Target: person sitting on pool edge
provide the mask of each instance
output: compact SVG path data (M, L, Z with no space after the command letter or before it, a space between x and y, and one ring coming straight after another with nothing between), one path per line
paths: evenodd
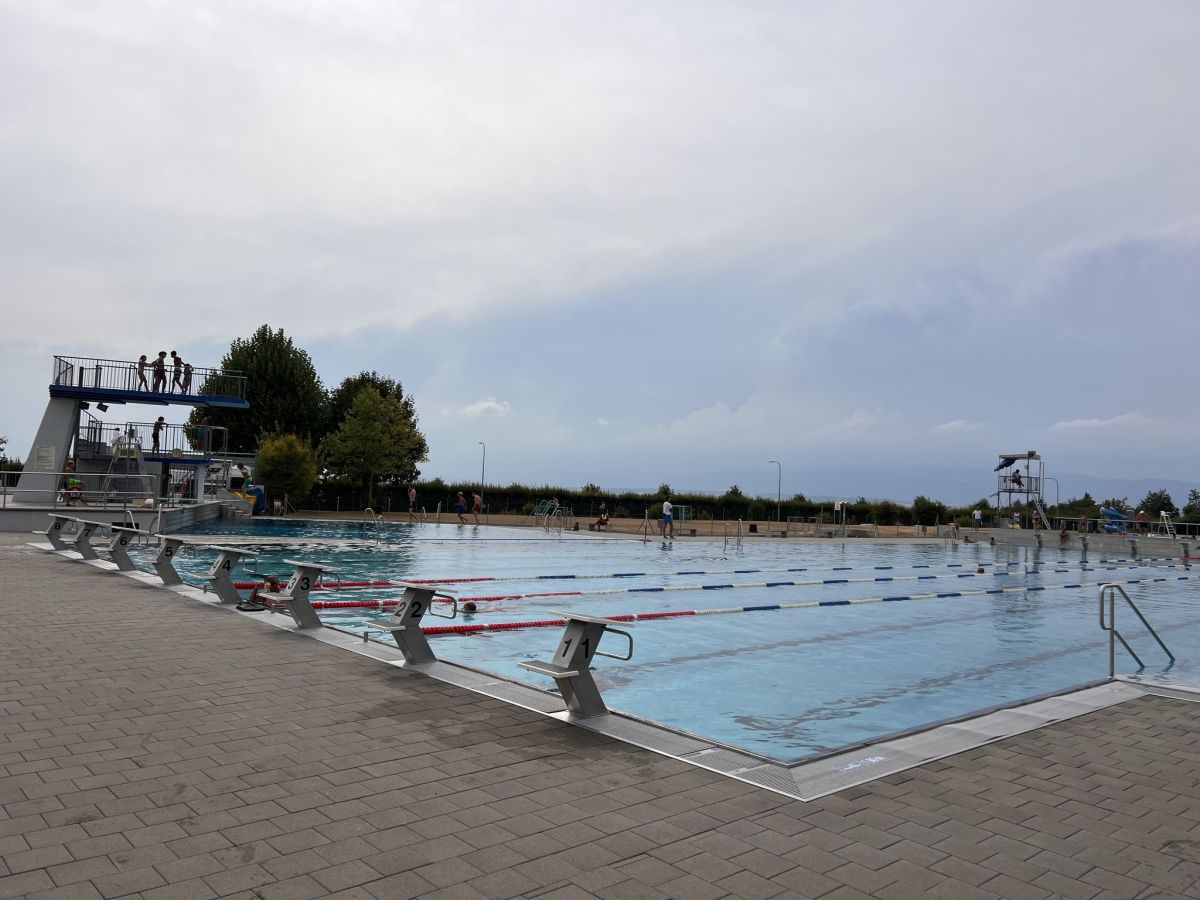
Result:
M242 604L238 604L238 609L245 611L260 611L268 609L286 608L286 601L282 598L269 596L282 593L282 586L278 577L274 575L266 575L261 585L255 589L248 600Z

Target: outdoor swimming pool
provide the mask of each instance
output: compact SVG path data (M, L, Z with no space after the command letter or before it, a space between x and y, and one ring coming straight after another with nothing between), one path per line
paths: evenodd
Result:
M1103 562L1093 554L1086 567L1075 552L977 544L754 541L737 550L697 538L668 545L577 534L550 537L538 530L385 524L377 537L358 523L272 521L210 528L203 533L259 540L234 580L260 581L262 573L289 574L284 558L313 559L340 570L342 580L469 579L455 583L460 603L473 598L479 610L451 622L426 616L425 627L485 628L490 625L553 619L555 609L596 615L697 613L636 623L633 660L595 659L595 674L609 707L785 762L1101 679L1107 675L1107 637L1097 626L1097 583L1121 582L1178 658L1171 672L1200 672L1200 609L1194 604L1200 570L1169 561ZM521 661L550 659L562 629L557 626L436 635L430 639L437 656L548 690L550 680L518 668ZM324 623L359 632L378 627L389 611L356 606L319 610ZM1119 622L1151 674L1165 671L1166 658L1130 616L1118 609ZM385 603L401 596L397 587L313 592L313 603ZM185 578L206 572L215 554L196 548L176 561ZM1134 661L1121 652L1117 671L1136 672ZM618 653L625 642L611 636L603 649ZM149 550L137 554L138 564L149 569Z

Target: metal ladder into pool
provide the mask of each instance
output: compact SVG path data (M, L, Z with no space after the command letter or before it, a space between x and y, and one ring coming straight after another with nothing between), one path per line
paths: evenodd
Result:
M1109 632L1109 678L1115 677L1115 669L1116 641L1118 641L1133 658L1140 668L1144 668L1144 663L1117 629L1115 619L1115 600L1118 593L1122 596L1128 605L1168 657L1172 664L1175 660L1174 656L1121 585L1114 583L1101 584L1099 595L1099 617L1101 629ZM1107 619L1105 613L1105 602L1107 598L1108 604Z
M367 507L363 513L363 519L362 528L364 537L366 537L368 526L373 526L375 539L375 543L382 543L382 538L380 524L382 517L373 510L373 508Z
M738 519L735 532L731 534L730 530L732 526L728 521L724 522L723 526L724 546L725 550L729 548L731 541L733 541L737 550L742 550L742 520Z

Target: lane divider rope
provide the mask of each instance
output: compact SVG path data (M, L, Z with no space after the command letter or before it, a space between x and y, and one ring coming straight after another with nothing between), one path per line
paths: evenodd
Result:
M1126 585L1177 580L1182 581L1200 577L1196 575L1179 576L1129 580L1118 582L1099 581L1039 586L1015 586L983 590L943 592L895 596L866 597L849 600L810 601L764 605L612 615L603 617L620 622L649 621L694 616L735 614L739 613L842 606L935 599L944 599L1012 593L1028 593L1059 589L1089 588L1111 583ZM496 623L422 627L423 634L430 635L470 634L532 628L564 626L568 619L544 619L538 620Z

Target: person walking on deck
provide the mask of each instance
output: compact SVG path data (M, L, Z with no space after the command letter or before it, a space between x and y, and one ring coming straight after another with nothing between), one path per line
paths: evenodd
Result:
M150 390L149 385L146 378L145 371L148 365L147 356L144 354L139 357L137 365L137 375L138 383L137 390Z
M172 364L173 374L171 392L173 392L176 386L181 387L181 392L186 393L186 391L182 391L182 384L181 380L183 360L173 349L170 354L172 358Z

